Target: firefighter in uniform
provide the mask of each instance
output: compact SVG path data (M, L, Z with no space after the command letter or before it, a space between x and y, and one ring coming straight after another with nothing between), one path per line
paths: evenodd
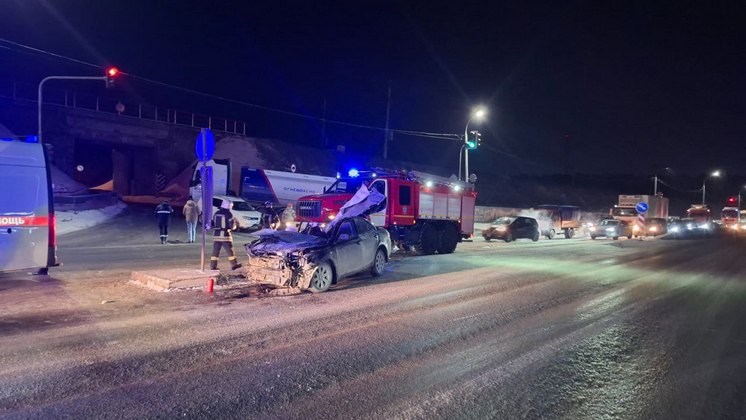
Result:
M155 213L158 220L160 236L161 243L164 244L167 242L168 234L168 228L171 216L173 209L170 205L168 199L159 204L156 208Z
M213 245L213 250L211 258L211 269L216 271L221 247L225 249L228 255L228 260L231 264L231 269L235 270L243 265L237 262L233 244L231 232L237 228L237 224L233 217L231 212L232 204L229 200L223 200L221 204L221 208L215 213L212 219L212 225L214 230Z

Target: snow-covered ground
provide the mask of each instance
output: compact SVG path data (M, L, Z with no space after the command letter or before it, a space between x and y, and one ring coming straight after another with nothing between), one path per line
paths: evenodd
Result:
M118 214L126 208L126 204L121 202L102 208L76 212L70 211L55 211L57 226L57 234L59 235L76 231L88 228L104 222Z

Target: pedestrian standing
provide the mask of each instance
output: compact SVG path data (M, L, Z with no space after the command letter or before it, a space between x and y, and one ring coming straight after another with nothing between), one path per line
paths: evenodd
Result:
M163 202L156 207L155 214L157 218L159 227L160 235L160 239L162 244L166 243L168 236L168 227L173 209L170 204L168 200L164 200Z
M196 229L197 222L199 215L199 210L196 203L190 195L183 209L183 214L185 218L187 226L188 236L188 243L195 243Z
M221 248L225 248L232 269L234 270L243 266L237 261L233 245L232 231L237 229L237 224L231 212L232 202L228 200L223 200L221 204L221 208L215 213L212 219L212 225L214 230L213 243L213 250L211 258L211 270L217 270L219 256Z

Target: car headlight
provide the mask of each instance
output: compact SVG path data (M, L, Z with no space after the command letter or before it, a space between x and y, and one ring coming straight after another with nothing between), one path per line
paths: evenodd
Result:
M708 230L710 229L710 225L708 224L703 224L699 226L700 228L701 229Z
M497 229L495 230L502 232L506 230L506 227L504 226L499 226L495 228Z
M330 214L329 216L328 214L328 220L332 221L333 220L335 219L335 215L334 214Z
M633 227L633 231L639 231L640 229L641 228L637 225L634 225Z
M680 229L679 226L674 226L669 229L669 231L674 233L679 232Z
M657 230L657 226L653 226L649 228L649 231L652 232L657 232L658 228Z
M738 230L738 225L731 225L730 228L734 230Z

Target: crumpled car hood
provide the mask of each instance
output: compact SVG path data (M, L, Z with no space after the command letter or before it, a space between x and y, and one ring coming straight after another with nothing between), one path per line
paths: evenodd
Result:
M246 245L247 252L251 255L261 255L283 253L287 253L314 248L322 247L328 244L328 239L322 237L289 231L277 231L269 229L264 229L253 234L261 237L256 241Z

